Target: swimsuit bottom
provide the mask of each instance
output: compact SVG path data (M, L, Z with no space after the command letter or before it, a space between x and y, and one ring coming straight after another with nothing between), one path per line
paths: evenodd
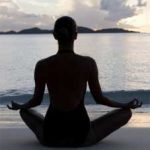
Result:
M74 147L79 146L83 144L89 132L90 126L90 121L85 108L84 105L80 104L76 109L69 111L60 111L55 109L50 106L50 107L47 112L46 115L44 122L44 139L43 141L44 145L58 147L63 146L67 147L70 146Z

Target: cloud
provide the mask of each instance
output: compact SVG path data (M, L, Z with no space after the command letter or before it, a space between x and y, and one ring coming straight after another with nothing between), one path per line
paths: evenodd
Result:
M18 5L11 0L1 0L0 3L0 7L3 6L4 6L11 9L18 9L19 8Z
M30 13L43 14L52 15L50 16L55 15L63 15L61 14L67 13L73 9L72 7L74 2L74 0L68 0L70 1L66 0L29 0L31 1L23 0L15 0L19 5L22 9L23 10Z
M142 0L138 0L138 2L137 6L140 7L145 7L147 4L147 2Z
M95 29L121 26L125 26L125 23L127 27L131 26L125 22L120 22L123 20L137 15L142 12L142 9L148 4L142 0L134 0L134 4L129 3L130 0L50 0L52 1L46 0L33 0L29 1L25 0L0 0L0 30L20 30L25 28L36 27L44 28L48 29L53 28L53 25L56 19L61 16L66 15L72 16L76 20L78 25L90 27Z
M99 8L99 0L74 0L75 2L73 8L73 10L72 11L68 13L68 15L74 18L77 22L77 24L81 26L85 26L93 28L99 28L99 27L104 25L101 25L105 22L103 22L104 18L104 15L103 10L102 12Z
M127 18L132 17L138 14L138 12L142 12L140 11L137 10L141 7L145 7L147 4L148 3L141 1L143 0L137 0L137 4L136 5L132 5L132 6L127 4L128 0L101 0L101 9L107 12L107 15L105 19L116 22L116 24L119 20Z
M145 1L139 0L135 0L135 3L133 4L127 0L81 0L74 0L74 5L72 11L68 13L71 16L76 20L79 25L94 28L100 28L119 27L125 27L125 25L120 21L128 18L133 17L142 13L143 9L147 4ZM130 28L133 27L134 29L134 26L127 24L124 22L126 24L127 28L130 27Z
M48 1L46 1L42 3L42 0L40 0L40 3L35 0L30 1L30 2L22 0L5 0L5 6L3 0L3 7L1 4L0 7L0 21L1 27L0 25L0 30L20 30L24 28L27 28L35 26L42 28L53 28L54 21L61 16L66 15L72 16L76 20L78 25L85 26L93 28L100 28L107 27L108 24L109 26L109 22L105 21L104 20L105 12L100 10L99 7L99 0L68 0L56 0L48 5ZM28 9L24 9L26 5Z
M48 16L49 15L38 15L31 13L29 13L29 14L22 11L21 10L20 8L14 1L10 0L2 0L4 1L0 1L0 31L16 30L16 31L20 30L24 28L28 28L36 26L36 27L47 28L50 23L50 20L53 20L53 18Z

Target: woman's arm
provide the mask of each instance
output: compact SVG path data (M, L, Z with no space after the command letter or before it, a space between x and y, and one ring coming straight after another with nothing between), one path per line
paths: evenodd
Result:
M91 59L90 68L89 78L88 82L91 93L94 98L96 102L96 103L101 104L112 107L123 108L130 108L135 109L133 108L141 107L142 103L140 102L136 99L134 99L128 103L121 103L114 101L111 100L103 96L99 82L98 77L98 71L96 63L93 59Z
M45 87L45 82L42 70L42 67L40 62L38 62L35 68L34 78L35 80L35 88L33 97L26 103L24 104L19 104L15 102L12 101L11 104L11 106L7 105L8 108L14 110L22 109L26 109L40 105L42 101L44 93Z

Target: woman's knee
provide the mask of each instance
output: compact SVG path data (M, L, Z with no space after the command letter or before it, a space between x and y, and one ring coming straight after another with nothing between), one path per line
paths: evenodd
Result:
M129 121L132 116L132 113L131 109L122 109L120 112L120 114L122 118L123 119L125 124Z
M20 115L23 120L29 120L27 119L35 120L41 122L43 122L44 118L44 116L36 111L32 109L20 109Z
M126 114L126 116L129 120L132 116L132 112L131 109L123 109L124 114Z
M28 116L28 112L29 114L28 109L20 109L20 111L19 112L21 117L24 118L24 117Z

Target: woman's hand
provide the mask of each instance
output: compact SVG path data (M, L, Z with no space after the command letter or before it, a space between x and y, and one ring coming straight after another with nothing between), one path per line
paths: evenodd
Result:
M124 107L127 108L134 109L138 108L142 106L142 102L139 101L139 100L135 98L136 99L131 100L133 101L128 102L126 106Z
M21 106L23 106L13 101L11 101L11 105L7 105L8 109L14 110L18 110L22 108Z

